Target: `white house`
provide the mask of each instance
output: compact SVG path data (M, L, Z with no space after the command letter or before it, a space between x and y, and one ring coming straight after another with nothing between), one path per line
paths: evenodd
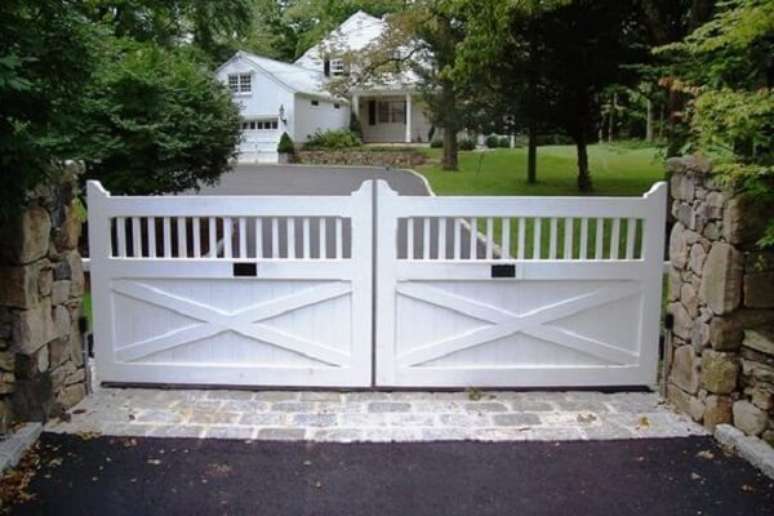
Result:
M346 53L361 51L378 40L386 29L386 20L358 11L318 44L307 51L293 65L240 51L217 70L218 78L229 86L242 112L243 139L240 148L240 161L277 161L276 149L282 132L287 132L296 143L303 143L315 132L349 127L350 111L359 118L365 143L405 143L430 141L431 125L416 92L417 77L409 72L399 74L372 87L363 87L353 90L349 99L338 99L325 89L326 83L339 76L353 72L342 56Z

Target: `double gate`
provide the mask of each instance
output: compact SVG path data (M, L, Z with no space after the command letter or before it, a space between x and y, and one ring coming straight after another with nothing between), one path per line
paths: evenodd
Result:
M367 181L350 196L219 196L112 197L95 182L89 182L89 229L97 375L101 381L130 383L358 387L574 386L647 385L656 380L665 216L666 186L660 182L641 198L503 197L399 197L384 181Z

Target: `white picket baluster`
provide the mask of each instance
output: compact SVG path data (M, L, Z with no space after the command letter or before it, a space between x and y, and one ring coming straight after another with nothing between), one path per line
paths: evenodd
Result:
M585 217L581 219L580 247L579 255L579 259L585 260L589 257L587 255L588 251L588 218Z
M187 258L187 241L186 222L185 217L177 217L176 223L177 229L177 236L178 258Z
M231 217L223 217L223 229L224 251L224 258L228 259L233 258L233 230L232 221Z
M147 231L148 245L148 258L157 258L156 239L156 217L147 217L146 220Z
M322 216L319 221L319 255L320 259L327 259L327 220Z
M200 217L193 217L193 225L192 229L193 233L193 254L195 258L201 258L201 236L200 232L201 230L200 221Z
M629 260L633 259L634 255L635 242L636 230L636 219L630 217L627 221L626 253L626 259Z
M556 259L558 239L558 219L553 216L550 220L550 231L549 235L550 239L549 244L549 259L552 260Z
M541 259L542 253L542 238L541 234L542 230L542 219L537 217L534 219L533 250L533 259L537 260Z
M446 245L446 241L447 221L446 217L441 217L438 222L438 250L437 259L447 259Z
M304 217L302 221L303 251L303 259L310 259L310 250L311 246L310 241L310 222L308 217Z
M339 217L334 220L336 220L336 228L335 226L336 234L335 238L336 242L336 259L343 259L344 256L343 251L343 219Z
M563 257L566 261L572 259L573 247L573 240L574 220L570 217L565 218L564 239L564 244Z
M279 239L279 222L277 217L272 217L271 222L271 237L272 247L271 258L280 258Z
M411 260L415 259L414 246L414 220L415 219L411 218L406 219L407 227L407 259Z
M287 230L286 233L287 239L288 259L297 259L296 253L295 230L295 218L290 217L286 219L286 226Z
M430 256L430 218L425 217L423 221L423 248L422 252L424 260L429 260Z
M126 257L126 223L124 217L116 217L116 226L117 242L118 248L116 253L116 256L121 258Z
M140 226L140 221L139 217L131 217L132 231L132 256L136 258L142 257L141 237Z
M489 216L486 221L486 247L485 256L487 260L491 260L493 257L493 219Z
M477 218L472 216L470 223L470 234L469 245L470 251L469 260L475 260L478 258L477 253Z
M610 249L610 259L617 260L619 255L620 237L620 218L617 217L613 219Z
M217 258L217 219L214 217L209 217L208 222L208 258Z
M166 258L172 258L171 233L171 223L169 217L164 217L162 222L163 230L163 238L164 252L163 256Z
M595 247L595 252L594 259L599 260L603 259L603 252L604 230L604 219L598 217L596 220Z
M462 238L461 227L462 226L460 218L455 218L454 221L453 242L454 246L454 260L461 260L461 242Z
M518 219L518 241L517 258L524 261L526 253L526 220L523 216Z
M509 259L511 255L510 243L511 229L511 219L507 217L502 219L501 233L502 253L501 259Z
M255 227L255 255L257 259L261 259L264 257L263 246L263 219L257 216L254 221Z

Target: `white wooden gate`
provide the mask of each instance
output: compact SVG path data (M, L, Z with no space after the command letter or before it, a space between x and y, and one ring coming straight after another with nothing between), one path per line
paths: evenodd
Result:
M641 198L503 197L401 197L381 182L377 191L376 384L382 386L560 386L649 385L656 381L666 199L666 184L659 183Z
M370 386L372 373L372 182L368 182L350 196L302 197L201 196L111 197L97 182L88 183L89 230L97 378L106 382L254 385Z
M367 181L352 196L112 197L95 182L89 182L89 227L97 377L111 382L298 386L462 387L471 386L562 386L649 385L656 381L666 198L666 185L660 182L641 198L505 197L400 197L383 181Z

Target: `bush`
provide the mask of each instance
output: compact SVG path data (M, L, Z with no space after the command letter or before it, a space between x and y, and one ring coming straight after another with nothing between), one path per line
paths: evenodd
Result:
M430 147L433 148L442 148L443 146L443 141L440 139L432 139L430 143Z
M350 115L349 130L353 133L360 139L362 140L362 127L360 122L356 114L353 111Z
M318 130L304 145L304 150L329 149L339 149L357 147L363 144L356 134L352 131L348 129L341 129L337 130L330 130L323 132Z
M536 139L538 146L555 145L571 145L575 143L572 138L564 134L558 133L553 134L548 134L538 135Z
M510 148L510 137L504 136L499 138L498 145L501 148Z
M286 154L295 155L295 146L291 138L287 132L283 132L278 145L277 151L281 154Z
M473 151L476 147L476 143L474 139L468 138L464 138L459 141L458 146L459 150L466 151Z
M499 136L493 135L488 135L485 140L485 144L487 148L492 149L496 148L500 145L500 141L498 137Z

